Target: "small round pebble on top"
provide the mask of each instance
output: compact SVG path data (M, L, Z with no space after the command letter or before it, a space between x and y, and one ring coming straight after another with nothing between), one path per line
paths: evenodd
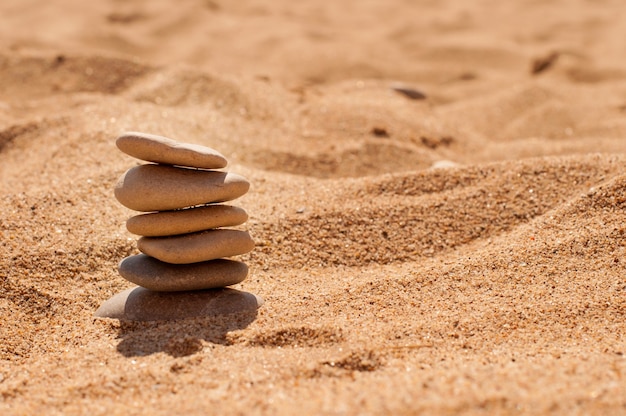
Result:
M227 159L219 152L211 148L194 144L180 143L168 138L161 136L137 132L127 132L118 137L116 144L121 151L129 155L138 159L155 163L209 169L219 169L227 166Z

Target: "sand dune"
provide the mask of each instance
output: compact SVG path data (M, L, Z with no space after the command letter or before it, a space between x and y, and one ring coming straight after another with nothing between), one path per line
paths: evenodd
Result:
M219 1L51 2L3 1L0 8L0 408L1 414L418 414L621 414L626 408L625 326L626 110L625 8L621 1L407 1ZM237 203L251 215L246 227L256 240L255 250L240 258L250 266L249 279L234 287L258 294L266 300L258 315L140 323L93 318L94 311L110 296L132 286L117 274L117 262L136 251L135 237L123 226L131 212L114 200L113 187L121 173L138 162L115 149L116 135L128 130L149 132L216 148L231 160L228 169L247 176L252 190Z

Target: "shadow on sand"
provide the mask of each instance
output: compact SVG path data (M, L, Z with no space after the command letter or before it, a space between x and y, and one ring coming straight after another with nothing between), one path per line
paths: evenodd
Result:
M264 302L251 293L230 289L218 289L184 292L156 292L138 287L117 294L103 304L96 312L95 317L120 319L118 351L125 356L143 356L161 352L178 357L194 354L203 348L202 340L218 344L228 345L226 336L229 332L245 328L256 319L258 307Z

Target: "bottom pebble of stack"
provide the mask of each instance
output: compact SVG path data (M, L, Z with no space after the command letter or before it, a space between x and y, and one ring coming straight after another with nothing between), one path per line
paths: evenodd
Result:
M166 321L190 318L222 317L229 315L243 317L247 323L252 322L256 317L258 308L264 304L263 299L251 293L226 288L178 292L157 292L140 287L136 287L117 294L102 304L95 314L96 317L116 319L130 321Z

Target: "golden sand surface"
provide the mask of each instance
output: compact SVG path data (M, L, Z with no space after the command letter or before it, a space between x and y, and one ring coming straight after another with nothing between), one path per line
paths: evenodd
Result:
M458 414L625 414L626 406L626 6L622 0L472 0L344 0L340 1L108 0L3 0L0 4L0 415L60 414L153 415ZM265 303L252 320L232 317L141 323L93 318L94 311L112 295L133 286L117 274L117 262L136 251L136 239L123 225L132 212L116 202L112 189L122 173L139 162L115 149L115 138L124 131L142 131L215 148L230 160L229 170L246 176L252 184L250 192L235 202L251 215L246 227L257 242L252 253L239 257L251 267L248 279L234 287L264 297Z

